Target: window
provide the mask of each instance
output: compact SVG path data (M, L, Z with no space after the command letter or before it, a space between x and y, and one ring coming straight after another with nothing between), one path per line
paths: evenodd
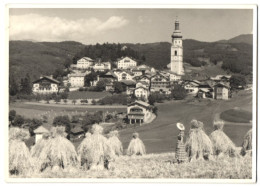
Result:
M177 50L175 50L174 55L177 56Z

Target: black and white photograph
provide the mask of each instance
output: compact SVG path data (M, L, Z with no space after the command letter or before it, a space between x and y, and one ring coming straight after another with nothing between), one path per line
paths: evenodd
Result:
M252 183L256 181L256 155L257 111L256 104L257 62L256 23L257 5L251 5L194 7L173 5L149 6L116 6L112 7L88 5L76 6L34 6L24 5L20 7L11 4L7 6L7 38L8 57L6 63L8 67L8 117L6 125L6 165L7 181L21 180L25 182L37 179L42 182L58 179L78 179L84 183L92 180L115 179L122 181L129 179L132 181L157 179L169 182L181 181L186 182L191 179L211 179L217 182L226 181Z

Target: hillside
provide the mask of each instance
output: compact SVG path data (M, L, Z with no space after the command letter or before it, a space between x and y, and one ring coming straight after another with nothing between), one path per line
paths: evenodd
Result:
M26 73L30 73L32 79L36 79L41 75L51 75L58 67L63 68L63 65L66 60L74 61L83 56L87 56L95 58L102 58L113 61L121 55L127 54L135 58L140 62L149 65L158 69L165 69L170 62L170 52L171 44L168 42L164 42L141 44L132 44L128 43L122 44L110 44L84 45L78 42L69 41L61 42L43 42L21 41L9 41L10 56L9 60L10 70L10 75L15 77L19 81L21 77L24 77ZM183 40L184 58L185 63L194 67L203 67L212 69L216 68L230 72L248 75L252 73L252 35L241 35L226 41L210 42L204 42L188 39ZM118 46L127 46L126 50L122 51ZM206 77L210 75L208 70ZM214 65L222 64L219 66L214 66ZM190 71L191 67L187 69Z
M59 67L63 68L63 64L67 58L70 59L79 51L85 46L81 43L75 42L42 42L20 41L9 41L9 58L10 76L15 76L18 81L20 78L24 77L26 73L30 74L32 79L39 78L40 75L49 75L53 73L55 69Z

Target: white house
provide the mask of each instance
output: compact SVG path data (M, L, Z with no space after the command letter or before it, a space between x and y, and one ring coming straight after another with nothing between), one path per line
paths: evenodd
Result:
M150 86L148 82L144 81L137 81L136 85L136 89L138 87L144 87L148 89L149 89Z
M148 100L149 92L149 90L145 87L141 86L139 87L138 87L134 89L134 93L135 97L140 98L142 98L146 100L147 101Z
M185 83L184 87L188 94L194 95L198 95L197 94L199 90L199 87L200 83L196 81L190 81L186 83Z
M152 113L150 105L148 103L141 101L136 101L128 105L127 110L127 117L130 124L135 123L140 123L138 124L145 123L152 115Z
M84 87L85 81L85 75L86 77L87 73L76 73L74 74L69 74L68 77L69 81L68 81L71 85L71 87L79 87L77 88L81 87Z
M118 79L118 81L127 80L133 80L134 74L131 72L126 70L122 70L118 71L119 70L115 71L114 72Z
M120 58L117 62L117 68L120 69L128 69L128 68L137 66L137 62L129 57L124 57Z
M103 72L109 70L111 70L111 63L109 62L99 62L95 63L92 67L94 71L98 71Z
M84 57L80 59L77 61L77 68L80 69L87 69L91 66L93 65L94 60L90 59L92 58L86 57Z
M60 83L59 81L52 78L52 76L48 77L50 76L46 76L42 77L39 77L41 78L33 82L33 86L32 91L34 94L47 94L58 93L59 89L59 85Z

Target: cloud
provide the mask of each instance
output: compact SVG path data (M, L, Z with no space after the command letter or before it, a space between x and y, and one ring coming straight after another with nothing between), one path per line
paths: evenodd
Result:
M107 20L103 21L94 17L86 19L70 20L65 19L58 17L50 17L37 14L28 14L24 15L16 15L10 16L10 40L20 40L31 39L39 41L54 41L73 40L80 41L84 40L88 37L93 37L110 30L118 29L128 24L128 20L123 17L111 16Z

